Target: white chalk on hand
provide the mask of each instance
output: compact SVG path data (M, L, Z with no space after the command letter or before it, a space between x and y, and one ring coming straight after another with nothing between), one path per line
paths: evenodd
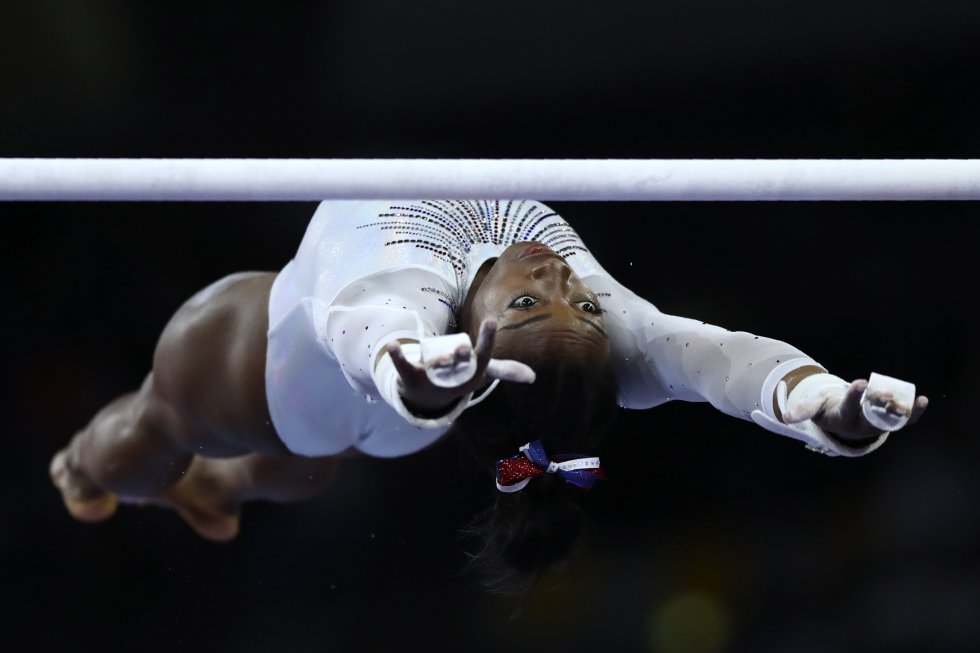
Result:
M466 333L460 333L428 338L423 338L420 343L421 347L421 360L430 381L436 386L448 388L461 386L470 380L475 375L477 367L477 360L475 350L469 337ZM470 354L468 359L457 360L456 351L461 345L469 348Z
M915 385L901 380L877 373L872 373L869 378L869 383L861 400L862 412L870 424L884 431L894 431L903 427L907 422L915 400ZM906 413L899 415L888 411L887 406L876 405L869 400L871 394L889 391L892 395L892 401L908 408Z

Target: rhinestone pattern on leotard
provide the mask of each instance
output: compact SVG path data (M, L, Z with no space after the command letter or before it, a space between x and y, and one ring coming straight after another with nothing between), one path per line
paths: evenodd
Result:
M588 251L575 231L554 212L537 202L525 201L478 201L444 200L394 204L388 211L379 214L379 221L361 225L358 229L376 228L384 231L389 239L385 242L386 246L408 244L431 252L436 256L452 265L458 275L466 277L466 255L475 244L509 245L525 241L541 242L565 258Z

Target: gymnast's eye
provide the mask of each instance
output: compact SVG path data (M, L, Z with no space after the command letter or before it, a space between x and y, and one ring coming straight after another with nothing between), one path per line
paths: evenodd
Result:
M538 299L529 295L520 295L511 302L511 308L520 309L528 309L538 304Z
M580 308L584 311L596 315L601 315L604 311L596 303L590 300L585 300L577 303Z

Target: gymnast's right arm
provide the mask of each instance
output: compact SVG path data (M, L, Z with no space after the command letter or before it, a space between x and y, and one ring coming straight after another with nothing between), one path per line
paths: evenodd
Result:
M584 280L600 296L613 359L620 385L620 403L629 408L646 408L674 399L709 403L726 414L753 422L769 431L801 441L812 449L826 454L852 457L869 453L885 442L888 433L880 433L865 442L845 441L822 430L811 419L799 424L785 424L780 417L774 396L781 381L790 386L808 377L839 381L841 396L847 388L847 383L827 373L825 368L797 348L781 341L740 331L732 331L689 318L666 314L604 273Z

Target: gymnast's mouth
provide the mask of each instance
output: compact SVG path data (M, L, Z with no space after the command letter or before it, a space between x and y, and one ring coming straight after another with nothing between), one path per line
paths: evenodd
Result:
M537 254L547 253L556 254L548 247L540 243L535 243L530 246L521 253L518 258L520 259Z

